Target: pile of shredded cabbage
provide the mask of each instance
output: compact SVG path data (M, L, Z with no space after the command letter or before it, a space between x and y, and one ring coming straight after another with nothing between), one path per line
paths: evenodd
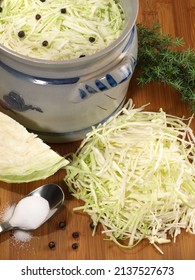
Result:
M124 13L118 1L112 0L76 0L72 1L66 0L3 0L1 4L2 11L0 13L0 43L13 50L18 53L31 57L52 60L61 60L70 59L93 54L103 49L113 42L120 35L124 25ZM26 34L18 36L21 31Z
M155 112L144 111L145 106L136 109L130 100L120 112L105 123L93 128L88 134L66 168L67 172L65 180L74 197L82 200L84 204L74 209L88 213L92 218L94 225L102 224L103 231L109 239L126 248L131 248L143 239L147 239L152 244L163 254L158 244L167 243L176 238L183 228L188 232L195 233L195 137L190 126L192 117L188 120L167 114L162 110Z

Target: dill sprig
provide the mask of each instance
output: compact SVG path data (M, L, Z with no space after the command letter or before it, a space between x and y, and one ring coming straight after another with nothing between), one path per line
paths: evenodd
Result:
M183 38L173 38L168 34L164 34L160 32L160 26L156 21L152 27L146 27L141 24L137 24L138 36L138 59L137 63L138 73L139 73L137 79L139 85L145 85L151 82L161 82L166 84L172 87L181 93L181 99L185 101L189 104L191 109L195 112L195 54L194 50L190 49L182 50L178 50L183 44Z

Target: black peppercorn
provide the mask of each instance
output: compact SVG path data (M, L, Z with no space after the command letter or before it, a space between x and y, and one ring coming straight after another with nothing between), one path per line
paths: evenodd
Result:
M85 55L80 55L79 58L85 57Z
M61 229L66 227L66 222L64 221L60 221L59 224L59 228L61 228Z
M78 243L73 243L72 246L73 251L74 250L78 249L79 246Z
M19 31L18 33L18 37L21 38L25 37L25 32L23 31Z
M50 241L48 244L48 247L51 249L55 248L55 242L54 241Z
M73 232L72 235L72 237L76 239L77 238L79 237L79 232Z
M42 42L42 46L44 46L44 47L48 46L48 42L49 41L45 40Z
M38 20L42 17L41 16L40 14L36 14L35 19Z
M94 229L95 227L94 223L92 221L89 226L90 226L91 229Z
M3 10L2 6L1 8L0 6L0 12L4 11Z
M65 14L66 12L66 8L62 8L61 11L62 14Z
M41 2L45 2L47 0L40 0Z
M95 42L95 38L93 37L89 37L89 41L92 43Z

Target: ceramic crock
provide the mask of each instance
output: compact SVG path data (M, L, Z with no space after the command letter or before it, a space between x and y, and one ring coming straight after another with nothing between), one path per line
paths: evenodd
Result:
M138 46L137 43L137 37L136 22L138 10L138 0L122 0L120 1L125 13L125 27L120 37L113 43L103 50L95 54L81 58L63 61L51 61L26 57L21 54L16 53L0 44L0 110L10 116L23 125L30 131L35 133L46 142L54 143L75 141L84 138L86 134L91 128L103 122L118 111L124 104L129 83L136 64Z

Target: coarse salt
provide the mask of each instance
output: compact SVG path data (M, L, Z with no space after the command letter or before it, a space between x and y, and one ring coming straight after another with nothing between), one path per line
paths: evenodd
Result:
M14 241L18 242L16 243L23 242L29 242L32 238L32 234L30 232L22 230L15 230L13 233L13 237Z
M13 233L13 238L16 243L22 243L31 241L32 235L30 232L21 230L14 230ZM1 218L2 222L8 222L11 218L14 212L14 211L16 204L11 204L13 205L7 205L4 210L3 210L1 214Z
M36 228L43 223L47 216L49 212L49 204L47 200L39 196L30 196L24 198L16 205L17 204L8 205L1 214L2 223L3 222L7 222L9 221L12 226L21 228L25 228L26 230L22 230L18 229L13 231L13 238L16 243L21 243L28 242L32 239L32 235L29 231L25 231L27 230L34 229Z
M2 213L1 217L2 221L2 222L6 222L10 220L13 214L15 207L16 204L11 204L13 205L7 205L3 212Z
M13 227L17 227L22 229L29 230L35 229L41 225L45 220L48 215L49 211L49 204L47 200L39 196L28 196L19 201L19 202L16 206L13 215L9 221L9 222Z

